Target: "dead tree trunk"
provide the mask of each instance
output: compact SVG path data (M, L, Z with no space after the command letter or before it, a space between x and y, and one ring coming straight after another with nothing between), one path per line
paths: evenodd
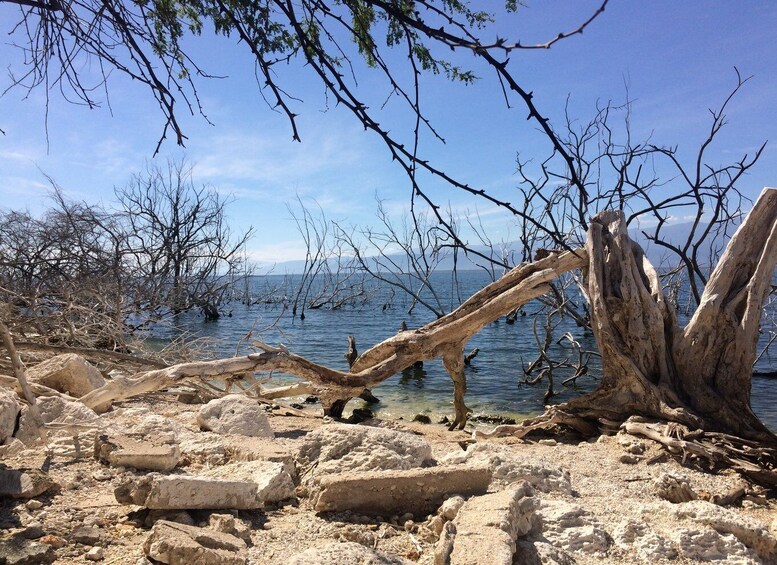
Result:
M777 189L764 189L746 220L733 237L707 283L699 307L675 344L673 358L678 374L683 376L678 381L679 394L688 399L689 406L704 418L705 422L713 428L732 432L740 436L756 440L775 439L753 413L750 406L751 376L756 353L763 303L770 289L777 258Z
M647 415L706 430L730 433L751 440L775 442L775 438L751 411L750 404L750 384L763 302L769 290L777 259L777 190L766 188L730 242L706 285L699 308L683 331L678 326L673 311L665 301L657 274L638 246L629 239L622 213L607 212L597 216L589 231L587 246L589 262L584 276L592 304L593 329L602 354L603 382L592 398L582 397L581 402L627 417L634 414Z
M674 313L665 300L657 274L638 245L630 240L622 212L602 212L595 217L589 229L586 247L588 260L583 277L591 304L593 330L601 352L603 377L597 391L553 408L541 417L526 421L523 426L501 427L483 437L511 433L520 434L560 422L582 429L586 424L613 428L635 415L643 418L628 421L625 430L653 438L664 437L666 446L717 463L726 463L763 481L777 485L777 438L755 416L750 407L750 384L763 302L768 293L777 260L777 189L765 189L729 244L705 287L698 310L683 331L679 328ZM671 424L660 431L645 417Z

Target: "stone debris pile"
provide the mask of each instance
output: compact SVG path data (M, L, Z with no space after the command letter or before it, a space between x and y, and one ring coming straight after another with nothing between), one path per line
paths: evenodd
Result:
M775 508L774 501L749 491L734 509L714 504L700 472L681 472L679 466L651 464L651 443L621 435L575 446L557 440L517 443L463 441L463 435L440 435L434 442L409 427L372 420L356 425L281 417L246 395L230 394L198 406L166 400L155 404L139 399L90 410L76 399L106 382L98 370L76 355L60 355L29 371L39 393L38 405L43 420L52 425L47 454L40 449L28 408L16 393L0 387L0 501L8 511L0 515L0 565L83 561L138 564L241 565L250 563L471 565L708 562L777 564L777 519L757 519L759 508ZM624 493L640 499L636 505L598 504L596 498L611 499L596 477L615 477ZM586 468L569 458L590 451L598 453Z

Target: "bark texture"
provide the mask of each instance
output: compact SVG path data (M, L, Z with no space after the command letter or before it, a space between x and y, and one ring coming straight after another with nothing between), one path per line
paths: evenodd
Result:
M777 486L777 438L754 415L750 406L750 387L763 303L770 289L777 259L777 189L766 188L732 239L710 277L693 318L684 329L679 328L675 315L663 296L659 278L640 247L629 238L623 212L600 212L591 222L586 245L588 263L584 270L584 281L591 305L592 327L601 352L603 377L598 388L592 393L548 409L543 416L527 420L517 426L500 426L491 432L475 434L483 438L509 434L521 436L538 429L564 424L585 433L593 427L600 433L621 429L662 442L671 451L706 461L709 466L730 466L763 483Z
M629 239L623 214L619 212L603 212L591 224L587 239L588 266L583 275L592 305L592 325L602 356L603 378L600 388L591 396L582 398L578 404L597 405L622 417L634 414L650 415L704 430L727 432L749 439L773 442L775 438L754 415L750 407L750 381L755 357L762 306L769 290L777 259L777 189L765 189L732 239L710 277L693 318L683 330L679 328L672 309L666 303L657 274L638 245Z

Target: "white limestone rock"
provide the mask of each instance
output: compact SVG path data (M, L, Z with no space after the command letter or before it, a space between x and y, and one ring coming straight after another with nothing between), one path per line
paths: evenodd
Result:
M604 554L610 545L610 537L600 526L598 520L588 511L574 504L562 501L549 501L542 501L541 506L537 513L541 519L542 534L556 546L571 553Z
M16 438L11 437L4 445L0 445L0 461L1 461L7 458L19 457L24 451L28 449L25 444Z
M249 522L238 518L230 514L211 514L209 518L209 528L215 531L229 534L244 540L246 544L251 545L251 527Z
M445 500L438 510L438 514L446 521L453 520L456 516L461 507L466 502L463 497L456 495Z
M212 400L200 408L197 417L197 422L201 429L222 434L231 434L255 437L274 438L274 433L270 426L269 420L265 412L256 401L244 395L238 394L232 394L224 397Z
M287 561L285 565L318 565L327 564L348 565L410 565L414 562L398 557L392 556L370 548L355 542L333 543L308 549L292 557Z
M75 398L79 398L98 388L105 386L105 381L99 370L77 354L69 353L55 356L27 369L26 373L29 381L37 383L67 394ZM102 412L110 408L110 403L96 407L98 412Z
M86 425L87 424L96 424L100 419L96 412L79 402L68 400L64 398L56 396L43 396L37 398L36 403L42 419L45 423L70 424ZM20 431L15 435L24 441L20 436L30 431L22 428L30 425L32 421L32 416L24 408L20 424Z
M743 544L732 534L726 534L722 535L711 529L700 530L683 528L676 531L676 540L681 556L687 559L701 561L711 561L734 565L760 565L761 561L755 553Z
M101 462L116 467L127 467L144 470L161 471L165 472L170 471L176 467L180 460L180 450L176 444L161 443L152 435L146 440L137 440L129 436L114 434L99 434L96 439L94 453L96 459Z
M330 424L323 426L307 435L298 454L298 461L302 467L316 463L313 478L320 475L350 471L405 470L419 467L432 458L431 445L423 438L412 434L389 429L358 425Z
M670 509L670 513L678 520L690 520L698 524L708 526L721 534L732 534L741 542L748 547L753 549L760 557L765 558L774 554L777 547L777 538L764 524L728 509L706 501L697 500L674 506Z
M154 525L151 533L144 543L143 548L145 554L156 561L171 565L243 565L247 562L248 554L245 542L241 539L227 533L161 520Z
M383 515L390 513L399 515L406 513L420 516L435 512L446 498L456 493L467 496L482 495L487 492L491 481L491 471L485 467L453 466L438 466L434 467L398 470L364 471L351 471L323 476L312 490L317 491L311 496L316 511L323 512L348 510L362 514Z
M257 497L257 484L251 481L223 480L210 477L195 475L179 475L163 476L153 473L144 476L125 480L115 489L114 494L117 501L123 504L134 504L154 510L229 509L260 509L265 503Z
M450 561L451 565L477 565L483 563L494 565L512 565L517 539L531 530L533 514L539 503L534 496L534 490L529 483L524 481L516 484L503 491L470 498L460 509L454 521L456 529Z
M17 400L16 394L10 390L0 389L0 445L5 444L8 440L12 438L18 416L21 409L21 405Z
M128 434L142 436L153 434L158 437L159 441L163 442L172 443L176 440L181 427L178 423L167 417L157 414L152 413L144 408L139 409L130 409L125 412L125 417L131 419L128 430Z
M71 430L65 429L53 429L48 432L49 447L55 456L79 459L92 457L94 441L101 424L100 418L95 411L78 402L65 399L61 397L51 396L47 397L38 397L36 402L42 421L47 424L52 423L65 425L70 424L78 425ZM39 437L35 430L33 419L28 407L23 405L18 430L14 436L27 445L32 445Z
M563 550L549 543L538 540L523 539L518 541L514 558L513 563L524 565L574 565L576 561L573 556Z
M227 455L224 441L220 435L212 432L201 432L197 433L186 430L182 430L179 434L179 440L178 445L184 458L191 462L198 462L210 465L223 465L227 459Z
M653 531L646 523L628 519L620 523L612 532L612 537L615 544L625 550L634 550L642 560L651 563L661 560L671 560L676 559L678 553L671 541Z
M292 448L287 444L282 444L274 439L266 438L238 436L217 436L223 439L223 444L227 459L231 462L250 461L270 461L283 463L286 470L294 479L297 475L297 471L294 456L297 450Z
M255 461L234 463L214 468L206 472L206 476L226 480L250 481L257 485L256 497L266 503L274 503L295 498L295 485L283 462Z
M493 479L499 483L505 485L518 481L527 481L537 490L541 492L558 492L570 494L572 490L570 476L567 470L560 467L528 462L519 450L512 449L508 446L484 442L471 444L465 452L457 452L447 455L441 459L441 463L454 464L487 465L492 469Z
M199 475L172 475L166 476L154 473L125 480L115 489L114 494L118 502L125 504L134 504L157 510L224 509L260 509L267 503L274 503L294 497L294 485L282 463L256 461L222 466Z

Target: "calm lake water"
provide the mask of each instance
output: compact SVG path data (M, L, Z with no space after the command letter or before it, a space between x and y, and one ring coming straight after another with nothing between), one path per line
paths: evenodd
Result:
M256 303L248 305L236 301L224 306L222 319L207 323L198 313L189 313L179 319L178 326L196 335L217 339L216 355L233 356L239 343L252 328L258 330L277 322L276 326L257 337L270 344L284 343L292 352L333 368L346 370L347 335L354 335L359 353L396 333L404 321L410 329L421 326L436 318L429 310L419 305L408 315L411 299L401 291L392 292L386 284L374 284L366 290L371 299L365 304L351 304L336 310L325 309L305 310L305 320L293 319L289 309L279 317L281 305L263 303L267 297L294 296L300 276L269 275L250 278L250 290ZM525 385L523 368L536 357L537 347L532 313L539 309L539 303L529 303L524 308L528 315L517 317L515 324L509 325L502 319L487 326L467 344L467 352L477 347L481 351L467 370L468 388L466 403L475 413L504 415L519 418L542 413L546 382L535 385ZM383 418L411 417L419 413L428 414L434 421L443 415L452 415L452 384L440 361L424 362L423 369L406 371L391 378L372 390L381 403L368 406ZM432 276L432 284L448 312L459 303L450 295L467 297L490 282L487 273L479 271L463 271L458 274L459 292L452 291L451 274L439 272ZM752 382L752 407L770 429L777 431L777 379L754 378ZM598 357L590 359L588 375L579 379L576 386L563 387L560 382L573 373L569 370L554 373L556 395L550 402L557 403L594 388L601 372ZM586 350L597 350L591 333L582 331L571 319L564 318L555 332L556 340L569 330ZM777 346L759 361L757 370L777 370ZM554 345L555 359L576 361L576 351L563 345ZM269 387L299 381L283 374L273 374ZM346 410L367 405L357 398L350 402ZM544 315L537 317L537 331L543 336ZM169 338L175 330L168 329L158 333L161 339ZM252 350L242 345L240 354L248 353Z

